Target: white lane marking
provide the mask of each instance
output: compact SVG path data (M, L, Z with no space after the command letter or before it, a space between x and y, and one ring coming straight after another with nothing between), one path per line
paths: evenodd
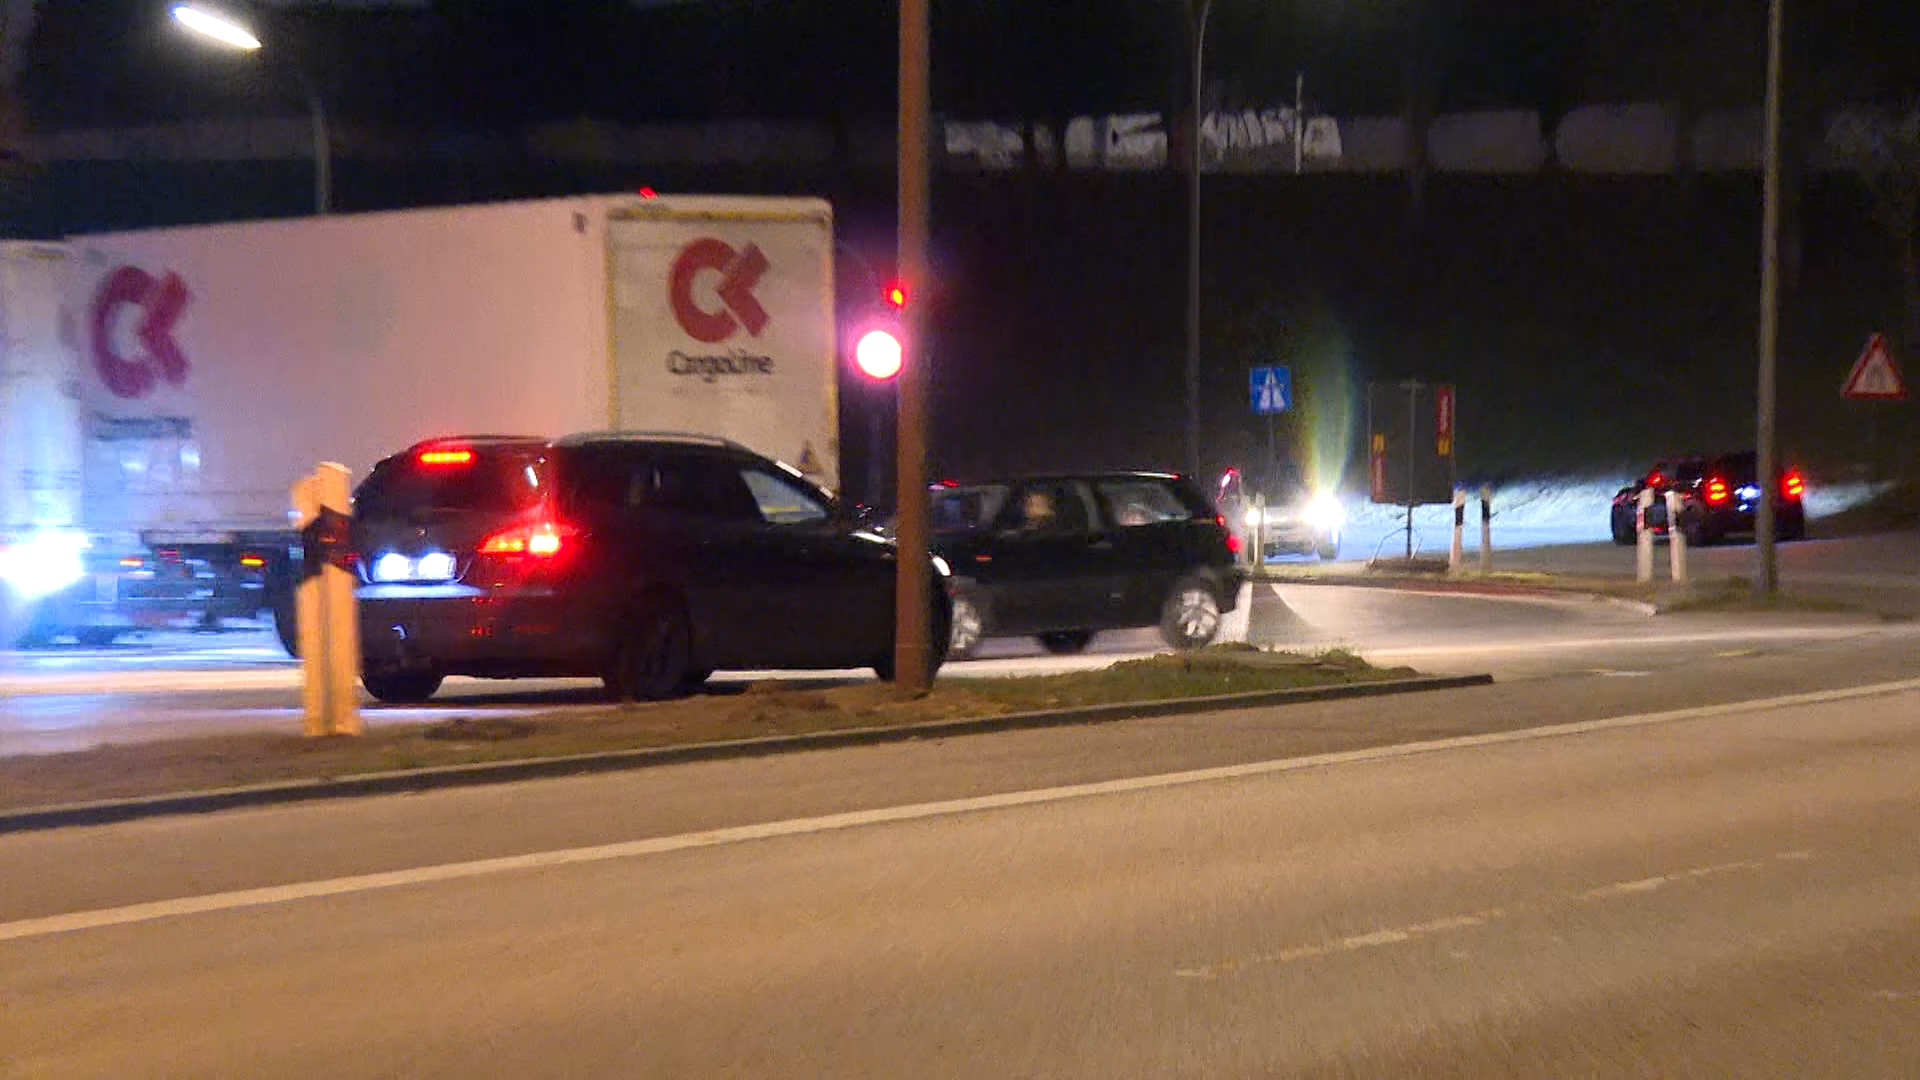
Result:
M1653 877L1613 883L1574 894L1559 901L1510 909L1494 908L1470 914L1447 917L1409 926L1384 928L1345 937L1323 944L1299 946L1200 966L1175 969L1174 976L1187 979L1208 980L1253 967L1283 965L1350 952L1412 942L1420 939L1473 928L1521 914L1553 912L1577 904L1649 893L1668 883L1700 880L1743 870L1757 870L1777 862L1807 861L1812 853L1792 850L1767 857L1691 868ZM1454 950L1453 955L1462 958L1465 954Z
M1589 637L1573 639L1514 641L1497 641L1471 645L1389 647L1364 650L1367 656L1405 658L1438 657L1513 652L1532 652L1604 648L1656 648L1670 645L1773 640L1806 641L1840 640L1861 637L1910 636L1920 633L1920 627L1890 627L1862 624L1848 627L1817 627L1756 629L1657 635L1626 634L1616 637Z
M726 846L769 839L820 834L873 825L927 820L952 816L1351 765L1397 760L1428 754L1517 743L1917 692L1920 679L1896 682L1648 714L1642 714L1294 758L1276 759L1219 767L763 823L671 836L189 897L0 923L0 942L334 896Z
M1323 584L1307 583L1271 583L1270 587L1275 596L1284 600L1283 587L1366 589L1388 595L1545 606L1574 607L1586 610L1601 606L1619 608L1629 613L1649 618L1658 615L1657 606L1644 602L1592 593L1571 593L1552 595L1485 593L1461 590L1342 583L1330 581Z

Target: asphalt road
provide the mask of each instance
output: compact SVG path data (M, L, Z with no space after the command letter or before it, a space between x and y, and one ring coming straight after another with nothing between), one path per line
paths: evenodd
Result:
M1491 673L1504 680L1599 672L1636 673L1710 660L1725 652L1914 636L1920 628L1855 617L1723 615L1651 616L1635 606L1581 599L1511 599L1423 594L1338 586L1264 584L1247 588L1240 610L1230 616L1224 638L1295 649L1349 648L1381 664L1407 666L1435 674ZM60 650L12 657L0 670L0 754L52 753L110 742L148 741L233 731L298 729L298 670L270 640L226 639L211 648L189 636L106 650ZM589 715L598 708L598 682L453 680L434 702L419 708L368 707L366 715L372 725L439 721L458 716L512 716L563 710ZM1054 658L1025 639L990 642L982 659L948 665L942 678L983 678L1053 673L1098 667L1161 649L1153 631L1101 634L1086 655ZM721 673L714 687L724 693L771 673ZM868 679L870 672L827 673L827 679Z
M1920 654L1911 639L1810 643L1627 680L1571 674L1411 698L1176 718L0 837L0 1073L8 1076L615 1075L628 1076L1911 1075L1920 1042ZM1297 753L1403 738L1598 721L1543 737L1303 759ZM1871 683L1835 696L1648 716L1736 699Z
M1805 541L1775 545L1783 586L1801 592L1845 590L1863 599L1869 590L1888 605L1920 613L1920 534L1908 532ZM1497 570L1538 571L1604 576L1632 576L1635 560L1634 548L1604 543L1533 547L1497 552ZM1752 578L1757 564L1757 551L1749 540L1688 549L1690 575L1697 580L1734 577ZM1668 548L1663 542L1656 549L1656 576L1663 580L1668 576Z

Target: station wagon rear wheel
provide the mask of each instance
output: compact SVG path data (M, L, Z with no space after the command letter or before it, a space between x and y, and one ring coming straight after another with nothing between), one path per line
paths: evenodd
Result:
M697 685L691 660L690 632L685 616L676 605L664 605L648 612L634 622L617 650L613 668L606 679L615 698L647 701L663 700L684 695Z
M369 695L380 702L393 705L408 705L424 703L438 691L444 679L439 673L431 671L369 671L362 674L362 682Z

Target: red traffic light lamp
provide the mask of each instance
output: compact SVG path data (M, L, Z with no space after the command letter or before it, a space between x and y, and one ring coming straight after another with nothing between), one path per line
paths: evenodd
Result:
M883 381L891 379L898 375L903 365L903 350L900 341L893 333L883 329L874 329L865 333L856 344L854 358L861 371L875 381Z
M883 292L883 299L886 305L895 312L899 312L905 308L908 301L908 290L903 282L896 280L888 283Z

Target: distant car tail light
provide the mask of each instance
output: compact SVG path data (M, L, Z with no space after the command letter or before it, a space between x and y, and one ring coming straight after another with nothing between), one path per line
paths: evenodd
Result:
M245 568L250 569L263 569L267 564L266 559L260 555L252 554L244 554L240 560L240 565Z
M543 560L558 557L578 534L577 530L570 526L545 520L520 523L489 535L480 543L479 554L487 556L526 557Z
M443 449L424 450L417 455L417 460L420 465L426 467L449 467L470 465L474 460L474 452L470 449L461 448L455 449Z
M1647 482L1647 486L1657 488L1661 486L1665 483L1665 478L1660 472L1656 471L1649 475Z
M1705 488L1705 496L1708 503L1714 505L1726 503L1731 495L1729 487L1723 479L1718 477L1713 477L1707 481Z
M1798 499L1803 495L1805 487L1804 478L1797 470L1791 470L1785 476L1782 486L1783 493L1789 498Z

